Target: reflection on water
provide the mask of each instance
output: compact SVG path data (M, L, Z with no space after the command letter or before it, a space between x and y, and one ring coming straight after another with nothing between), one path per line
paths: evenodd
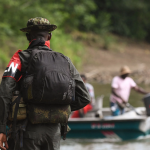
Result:
M83 140L75 139L77 140L71 139L66 139L65 141L61 140L61 146L60 150L149 150L150 148L150 139L140 140L124 142L107 142L95 140Z

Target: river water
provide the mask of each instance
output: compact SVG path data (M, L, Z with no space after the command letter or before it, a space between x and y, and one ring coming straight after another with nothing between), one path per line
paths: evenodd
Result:
M107 142L95 140L86 140L74 139L76 140L72 139L66 139L64 142L62 139L61 143L61 147L60 150L150 150L150 138L148 139L138 140L123 142Z

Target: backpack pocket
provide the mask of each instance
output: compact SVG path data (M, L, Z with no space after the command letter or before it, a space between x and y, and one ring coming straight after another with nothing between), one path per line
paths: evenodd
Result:
M47 104L70 104L73 99L75 94L74 93L75 87L74 80L65 74L61 73L63 72L53 71L49 71L44 74L39 75L41 76L35 75L29 75L24 77L23 80L23 84L22 93L23 97L26 102L36 103Z
M22 83L23 81L21 90L24 101L28 101L32 99L33 99L33 94L32 92L33 88L32 90L32 85L34 77L34 75L28 75L24 77Z
M68 90L70 86L71 88L70 81L70 77L60 72L55 71L45 72L45 77L43 79L43 84L40 84L43 86L41 86L39 91L40 91L41 96L37 96L40 94L38 94L35 96L41 97L40 102L46 104L70 104L72 97L68 97Z
M75 101L75 82L72 78L69 83L68 94L67 95L67 99L72 100L70 101Z
M71 114L71 110L70 105L55 105L39 104L28 104L28 117L29 119L32 124L47 123L67 123L68 121L69 115Z

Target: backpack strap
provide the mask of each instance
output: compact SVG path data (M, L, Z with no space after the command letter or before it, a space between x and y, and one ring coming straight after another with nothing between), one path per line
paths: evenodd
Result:
M18 146L17 142L18 143L20 140L19 147L22 148L23 146L23 131L27 130L26 129L26 127L28 120L26 119L18 126L16 126L17 122L17 115L19 107L19 105L21 98L21 94L17 95L19 96L10 104L12 105L16 104L14 114L13 122L12 126L12 130L7 134L11 134L12 133L11 139L13 139L13 141L10 141L14 143L14 145L15 149L17 145Z
M12 134L15 139L16 133L16 127L17 119L17 115L19 107L20 100L21 98L21 94L19 94L19 95L12 103L13 106L16 102L16 104L14 114L13 122L12 129L13 134Z

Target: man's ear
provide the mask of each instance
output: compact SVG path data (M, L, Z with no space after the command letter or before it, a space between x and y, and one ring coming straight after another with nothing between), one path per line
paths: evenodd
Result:
M52 34L53 33L49 33L48 40L51 40Z
M26 33L27 40L30 42L31 41L30 34L28 33Z

